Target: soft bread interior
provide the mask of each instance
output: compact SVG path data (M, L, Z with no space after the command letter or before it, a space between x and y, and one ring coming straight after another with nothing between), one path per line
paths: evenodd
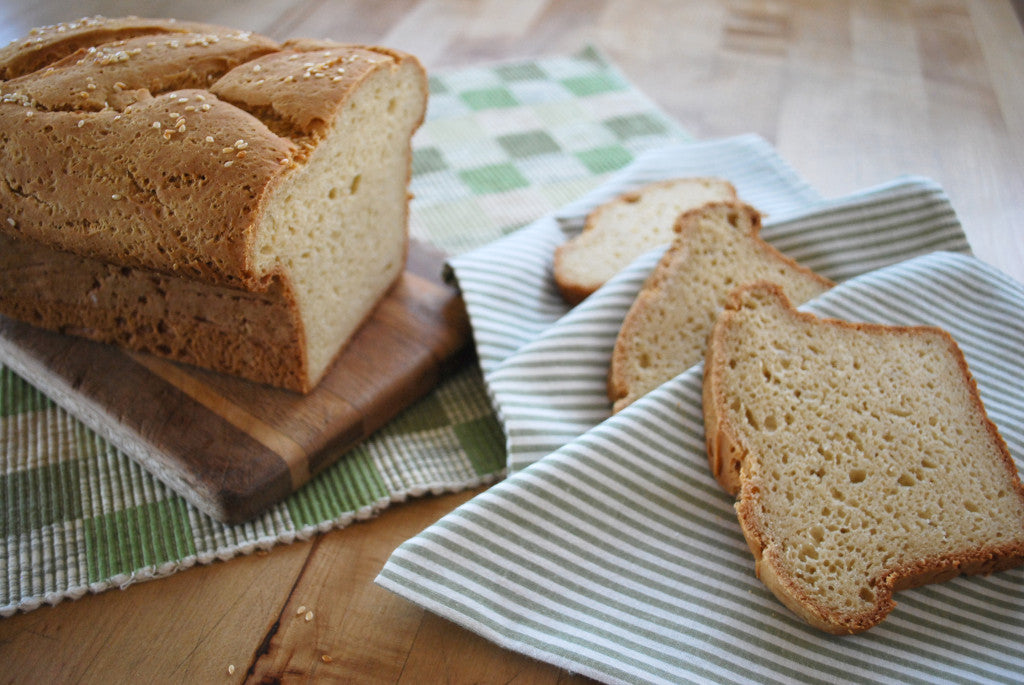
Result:
M1023 537L1024 501L1016 471L1003 442L986 417L958 348L948 335L937 329L853 325L797 314L775 290L753 290L715 333L716 401L724 424L745 452L739 508L740 523L758 560L758 573L785 603L825 621L836 632L867 627L891 608L891 591L965 572L996 571L999 557L1015 546L1019 555Z
M258 271L280 274L292 284L307 340L309 378L313 384L321 377L341 346L356 329L403 270L407 248L407 186L410 170L409 136L423 115L424 86L411 63L375 71L348 101L304 166L287 177L267 204L255 243Z

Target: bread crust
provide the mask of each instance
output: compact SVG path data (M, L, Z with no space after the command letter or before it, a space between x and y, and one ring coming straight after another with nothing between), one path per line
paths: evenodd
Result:
M709 463L713 474L726 491L738 497L735 507L742 532L754 557L757 576L785 606L815 627L833 634L859 633L878 624L895 608L894 592L931 583L942 582L958 575L987 574L1024 564L1024 517L1006 544L976 545L960 542L947 553L906 560L887 566L866 581L873 591L873 603L869 610L858 612L838 612L810 596L794 578L781 552L783 541L776 538L770 515L763 508L762 493L769 485L754 453L731 423L724 404L730 400L724 388L723 376L728 365L725 335L732 319L752 298L773 298L782 305L793 320L856 331L871 335L934 336L942 340L957 367L981 430L995 447L999 469L1012 496L1024 507L1024 486L1004 440L985 412L976 383L954 339L944 330L930 326L899 327L818 317L796 310L779 287L769 283L759 283L734 291L726 309L718 319L709 342L704 378L703 399Z

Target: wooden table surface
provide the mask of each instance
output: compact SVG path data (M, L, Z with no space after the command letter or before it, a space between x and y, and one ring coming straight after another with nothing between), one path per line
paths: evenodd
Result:
M143 2L86 0L71 5L50 0L7 0L0 5L0 42L24 35L31 27L92 15L139 14L208 21L264 33L276 38L308 36L387 45L417 54L429 70L497 60L572 53L589 44L605 52L631 81L698 138L755 132L766 138L819 192L832 197L910 173L931 177L947 190L977 256L1024 282L1024 38L1014 3L1007 0L704 0L700 1L500 0L210 1ZM395 547L473 495L476 491L421 499L390 507L377 519L255 555L198 567L178 574L0 620L0 679L12 682L172 682L303 681L332 677L345 682L574 682L582 679L496 646L373 585L372 580Z

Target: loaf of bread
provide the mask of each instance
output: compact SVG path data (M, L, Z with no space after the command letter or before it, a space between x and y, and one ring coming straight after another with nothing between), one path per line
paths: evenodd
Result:
M115 19L94 18L40 29L0 51L0 147L5 182L0 187L0 313L38 325L303 392L312 388L375 305L402 274L408 247L408 187L411 165L411 136L424 117L427 93L425 71L414 57L389 49L307 40L277 43L265 37L215 26L131 17Z
M713 178L681 178L653 183L625 194L596 208L587 216L582 232L556 248L553 271L555 282L564 300L574 306L594 292L641 254L672 242L675 221L680 214L709 202L736 199L736 190L729 181Z
M653 271L625 317L613 350L609 374L608 393L616 413L655 388L703 360L708 335L730 292L741 284L767 280L778 283L792 300L803 303L834 285L830 281L790 259L760 238L761 216L757 210L739 201L713 202L685 213L676 220L674 241Z
M1024 563L1024 489L1007 446L988 417L963 355L951 336L942 329L847 323L798 312L776 285L762 284L738 290L714 327L709 343L704 382L704 408L711 469L729 492L739 491L737 509L740 525L755 558L757 575L785 605L816 627L832 633L857 633L878 624L893 608L892 592L965 574L985 574Z

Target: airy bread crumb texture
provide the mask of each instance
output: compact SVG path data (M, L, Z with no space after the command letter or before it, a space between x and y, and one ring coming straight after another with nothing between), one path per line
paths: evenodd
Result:
M784 255L760 238L761 216L757 210L739 201L711 202L681 215L675 221L675 238L633 303L624 320L613 351L608 384L609 398L617 412L703 359L708 335L730 292L739 285L765 280L779 284L793 301L804 302L830 288L832 283Z
M1024 563L1024 490L1005 443L987 416L961 351L946 332L933 328L902 328L824 320L796 311L778 288L765 285L739 292L714 330L705 378L705 408L712 468L721 476L715 453L727 442L727 452L740 461L738 514L741 526L756 559L758 575L785 604L822 630L837 633L860 632L880 622L894 606L892 591L947 579L961 573L986 573ZM722 484L734 491L731 469Z
M636 258L648 251L672 242L676 220L680 214L709 202L737 198L734 186L726 180L714 178L679 178L653 183L627 193L594 209L587 217L582 232L555 249L554 278L561 294L568 303L575 305L594 292Z

